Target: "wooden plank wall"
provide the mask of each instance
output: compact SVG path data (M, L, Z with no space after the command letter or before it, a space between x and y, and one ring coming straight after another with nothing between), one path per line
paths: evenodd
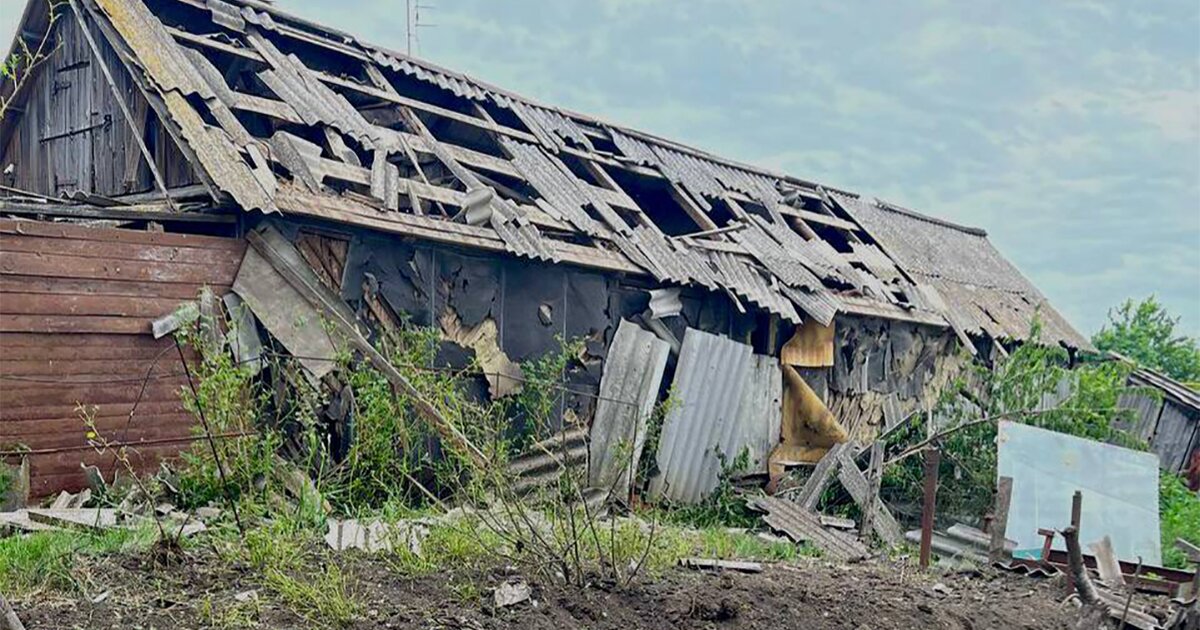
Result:
M246 245L239 239L0 219L0 451L9 451L19 444L30 449L32 495L43 496L62 489L77 490L85 484L80 463L97 464L110 480L116 463L111 455L99 456L88 447L78 406L94 407L99 430L112 441L141 442L135 461L146 470L155 467L159 458L178 452L187 442L162 442L189 436L194 419L182 408L178 392L187 384L177 352L171 339L153 340L149 321L172 311L181 302L195 298L204 285L221 295L232 285Z
M84 191L109 196L151 191L155 187L149 168L141 155L133 130L124 117L116 99L75 18L66 13L55 22L53 53L25 88L24 111L11 136L0 150L0 166L15 165L11 181L0 181L28 191L53 196L72 191ZM118 56L93 23L91 30L103 58L152 153L168 187L177 187L199 182L189 164L153 114Z

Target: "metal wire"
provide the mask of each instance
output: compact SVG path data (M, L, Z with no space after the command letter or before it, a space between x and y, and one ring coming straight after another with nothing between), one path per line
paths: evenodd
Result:
M465 368L426 366L408 363L395 364L408 369L427 372L456 373L471 376L493 377L507 379L521 383L548 386L562 392L596 400L631 406L636 406L636 402L605 396L587 391L574 389L556 382L542 379L531 379L495 372ZM0 375L0 381L10 381L60 385L103 385L127 383L142 383L152 380L167 379L187 376L185 370L180 369L143 376L115 377L107 377L91 379L40 378L35 376L15 375ZM337 360L321 357L296 355L264 350L264 354L277 358L292 359L332 363ZM233 362L237 365L259 361L261 356Z

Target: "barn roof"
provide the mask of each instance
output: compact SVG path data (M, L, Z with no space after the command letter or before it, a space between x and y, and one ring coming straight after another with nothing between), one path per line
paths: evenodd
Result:
M431 63L357 40L354 36L298 18L256 0L72 0L88 32L121 55L138 86L194 168L214 203L244 211L306 216L540 260L582 265L652 277L661 283L702 286L796 323L810 317L827 324L839 312L875 315L955 328L960 333L1023 340L1035 309L1048 323L1044 339L1082 348L1088 344L990 244L982 231L956 226L798 178L729 160L671 141L532 100ZM22 32L45 23L44 1L32 0ZM5 146L12 121L0 122L0 146ZM13 91L6 79L0 95Z

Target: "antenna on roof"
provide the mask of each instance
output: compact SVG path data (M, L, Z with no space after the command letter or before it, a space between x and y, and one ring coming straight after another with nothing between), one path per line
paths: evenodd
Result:
M420 36L418 31L422 28L431 28L436 26L435 24L425 23L421 21L422 15L422 11L428 11L434 9L434 5L422 3L420 0L406 0L406 42L407 46L406 51L409 56L413 55L415 50L419 53Z

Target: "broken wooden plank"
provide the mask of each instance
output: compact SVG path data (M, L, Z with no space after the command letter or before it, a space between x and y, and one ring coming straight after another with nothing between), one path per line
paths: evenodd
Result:
M9 512L0 512L0 531L7 529L12 530L17 530L25 532L48 531L56 529L54 526L35 521L29 518L27 510L23 509Z
M847 491L864 512L869 509L874 511L871 517L871 528L887 546L894 546L903 541L903 532L898 523L892 515L876 496L874 501L868 502L868 497L870 490L870 483L858 468L854 460L850 450L843 450L839 453L840 465L838 472L838 478Z
M757 562L723 560L717 559L688 557L679 559L680 566L693 569L714 571L728 570L746 573L760 573L764 570L763 565Z
M1106 534L1101 540L1088 544L1089 548L1096 559L1096 568L1104 585L1112 589L1123 590L1126 585L1121 569L1113 548L1111 537Z
M292 245L277 231L270 227L246 235L253 251L264 258L279 275L316 309L324 312L325 320L340 338L362 354L375 369L379 370L397 391L411 400L419 416L436 430L448 446L467 456L477 468L486 468L487 459L480 450L470 443L466 436L425 399L422 395L357 329L353 323L355 319L344 302L319 280ZM262 313L255 312L262 320Z
M817 464L795 499L796 503L808 510L815 509L822 493L830 480L836 472L841 463L841 455L850 448L850 444L848 443L837 444L828 451Z
M868 491L866 499L867 504L872 505L877 504L881 482L883 459L883 442L878 440L872 444L871 457L868 472ZM864 540L873 527L876 510L863 510L863 520L860 535Z
M31 521L47 525L69 529L82 529L96 531L101 531L119 526L118 519L118 510L109 508L63 509L49 508L51 509L27 509L28 516Z

